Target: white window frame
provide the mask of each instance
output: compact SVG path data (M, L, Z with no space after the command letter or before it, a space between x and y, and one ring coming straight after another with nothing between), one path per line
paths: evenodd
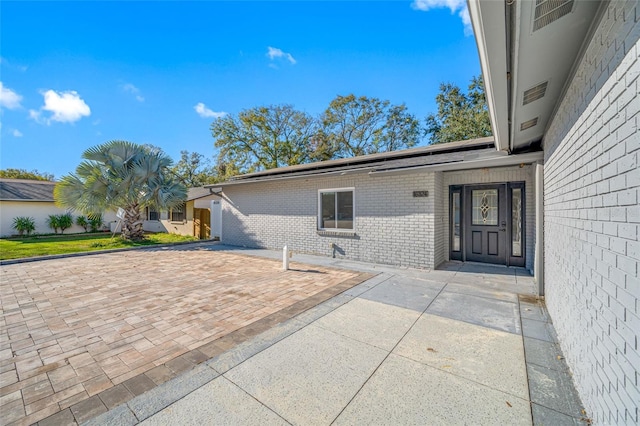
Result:
M341 188L337 188L319 189L317 199L317 227L318 231L324 231L339 232L352 233L355 231L356 223L356 212L355 191L355 187L345 187ZM330 193L332 192L336 193L339 192L352 192L352 207L353 211L352 224L352 228L326 228L322 227L322 193ZM336 200L336 210L338 207L336 198ZM337 210L336 212L336 222L337 220Z

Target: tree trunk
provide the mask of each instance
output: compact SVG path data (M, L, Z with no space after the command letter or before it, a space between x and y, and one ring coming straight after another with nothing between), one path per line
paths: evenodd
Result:
M138 241L144 238L143 229L143 222L141 217L140 206L136 203L125 207L125 217L122 224L122 237L127 240Z

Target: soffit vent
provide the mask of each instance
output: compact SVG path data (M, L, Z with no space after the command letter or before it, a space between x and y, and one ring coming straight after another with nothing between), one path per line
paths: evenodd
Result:
M538 122L538 117L535 117L535 118L522 123L521 122L520 130L523 131L532 127L536 126Z
M536 31L564 16L571 12L573 6L574 0L536 0L533 31Z
M540 84L525 91L523 95L523 106L541 98L545 95L547 87L548 81Z

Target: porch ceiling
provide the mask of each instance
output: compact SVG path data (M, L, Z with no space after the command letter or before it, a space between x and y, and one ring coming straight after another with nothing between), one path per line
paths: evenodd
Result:
M494 1L469 0L469 8L478 46L481 65L487 91L488 104L498 150L512 152L522 150L543 140L546 129L553 114L562 98L565 87L571 79L574 65L581 55L582 46L589 40L589 31L602 2L569 0L528 0Z

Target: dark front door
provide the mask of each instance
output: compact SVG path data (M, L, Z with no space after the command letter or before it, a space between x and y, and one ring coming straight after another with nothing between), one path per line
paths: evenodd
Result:
M467 261L473 261L502 264L507 264L507 218L506 184L493 184L489 185L465 186L464 191L464 203L465 209L464 219L465 257Z

